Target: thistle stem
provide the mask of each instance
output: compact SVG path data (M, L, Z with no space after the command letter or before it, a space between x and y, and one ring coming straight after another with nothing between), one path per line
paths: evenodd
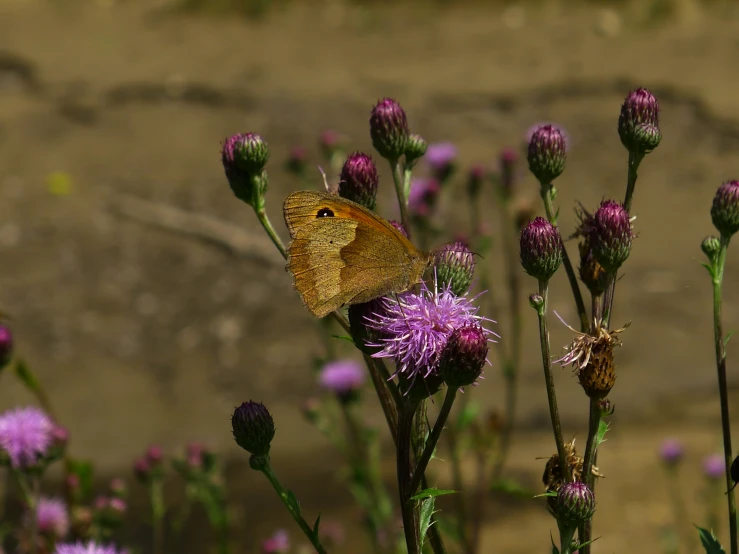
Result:
M594 494L594 488L595 480L592 471L596 454L596 440L602 415L598 405L597 400L591 398L590 401L589 427L581 479L591 490ZM592 516L591 519L580 526L578 539L580 543L590 542L592 535ZM581 549L584 554L589 554L590 550L590 545L588 544Z
M398 413L397 408L400 398L398 391L393 382L389 380L389 375L386 367L382 361L371 358L368 354L364 354L365 362L369 370L371 378L384 414L394 443L397 448L398 440Z
M571 481L571 472L567 461L561 427L557 404L555 387L551 369L550 343L548 329L547 318L548 296L548 281L539 280L539 294L543 300L542 304L537 310L539 326L542 360L552 427L563 477L565 481Z
M572 291L580 321L581 331L586 332L589 327L589 322L584 302L574 270L568 254L566 248L562 247L563 257L563 262ZM553 204L553 186L550 182L550 184L542 186L540 191L548 221L559 231L557 221L557 214L554 209Z
M448 387L442 406L432 430L429 436L422 454L418 460L415 469L409 489L410 497L416 493L426 469L435 449L456 397L458 390L454 387Z
M36 476L31 477L30 489L27 503L31 520L31 526L30 533L31 539L30 550L30 554L37 554L38 550L39 534L38 507L40 496L40 478Z
M739 553L737 538L737 519L735 498L730 471L733 453L732 449L728 397L728 390L726 370L726 355L722 322L722 286L727 250L730 238L722 234L720 242L720 248L713 265L712 277L713 287L714 338L720 400L725 464L725 469L730 537L730 550L731 554Z
M408 210L408 193L406 190L405 181L402 174L401 164L399 160L395 159L396 160L389 160L390 164L400 210L401 222L409 239L411 238L412 229L411 231L410 220ZM410 181L410 173L408 176L408 181Z
M164 542L163 521L165 509L163 490L163 483L158 479L151 482L149 486L149 492L152 511L153 550L154 554L163 554L164 550Z
M408 397L399 412L397 456L397 473L400 505L408 554L420 554L420 544L419 523L414 505L415 501L412 501L411 485L412 477L411 454L414 417L419 403Z
M282 241L275 231L266 213L264 206L255 209L255 213L260 223L274 244L280 252L283 258L287 259L287 251Z
M313 530L301 515L299 509L290 498L288 491L282 485L274 474L268 456L266 461L260 469L270 482L290 514L301 530L311 543L318 554L327 554L317 535L313 533Z

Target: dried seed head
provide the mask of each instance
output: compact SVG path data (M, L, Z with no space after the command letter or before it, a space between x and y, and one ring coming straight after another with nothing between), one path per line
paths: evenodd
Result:
M561 486L566 482L563 476L559 461L559 457L556 452L548 459L543 476L543 484L545 485L547 492L558 492ZM568 464L573 481L581 481L584 463L583 458L578 455L575 446L575 438L570 442L565 444L564 448ZM556 514L555 507L556 497L548 497L548 507L553 514ZM596 477L603 477L596 466L592 466L591 470L591 474Z

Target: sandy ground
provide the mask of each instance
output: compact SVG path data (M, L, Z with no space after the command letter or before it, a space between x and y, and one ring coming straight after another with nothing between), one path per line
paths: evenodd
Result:
M308 366L317 349L316 328L293 292L279 256L267 249L251 211L232 198L219 165L221 139L237 131L257 130L269 140L272 158L268 211L284 237L279 205L287 192L301 186L279 166L293 144L307 144L312 161L319 161L315 137L327 127L346 133L353 148L370 149L366 120L371 106L380 96L391 95L403 102L414 130L432 141L451 140L459 146L461 163L490 162L503 145L518 145L527 126L542 120L561 122L572 139L568 168L558 187L565 231L574 226L569 207L576 199L592 207L603 197L623 195L626 156L615 130L619 106L629 87L647 85L661 98L663 143L643 164L635 201L639 236L617 294L615 323L633 322L618 353L619 381L610 398L618 406L611 436L598 461L607 478L601 486L595 552L658 551L661 527L670 521L666 488L654 455L664 436L676 436L689 446L685 491L694 521L702 521L700 459L720 447L714 375L709 280L701 265L700 240L711 231L710 198L721 181L739 174L739 105L736 100L737 11L719 6L648 26L637 8L617 13L553 3L522 11L474 6L456 9L367 9L338 4L294 4L260 22L176 15L135 1L114 5L1 0L0 13L0 307L14 316L19 351L44 380L61 419L72 429L74 454L94 458L105 475L128 473L132 458L154 441L172 450L190 439L206 440L232 461L233 493L243 525L237 535L246 550L288 519L264 483L245 468L246 457L233 446L228 421L234 405L252 397L268 404L280 428L273 447L274 464L311 510L343 515L351 502L335 477L338 461L319 434L303 422L298 407L316 388ZM551 454L533 314L526 313L519 427L510 461L511 473L535 486L543 464L534 458ZM114 213L123 193L235 224L257 255L239 256L187 235L158 230ZM546 550L552 522L540 504L491 499L484 551L521 553ZM565 432L585 439L587 405L577 384L565 370L557 374ZM724 313L727 329L735 328L739 314L738 264L732 251L728 262ZM500 406L502 381L495 367L472 395L486 406ZM29 396L6 375L0 392L0 408L26 403ZM575 319L562 274L555 283L552 306L571 322ZM56 171L71 177L71 195L51 196L46 183ZM565 345L570 333L553 321L552 344ZM448 201L442 208L458 229L464 214ZM526 175L521 189L535 199L534 181ZM385 186L382 201L390 207L391 189ZM371 409L367 417L381 424L379 413Z

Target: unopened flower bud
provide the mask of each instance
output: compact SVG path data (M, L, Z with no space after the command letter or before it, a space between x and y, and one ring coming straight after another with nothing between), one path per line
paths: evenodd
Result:
M553 125L547 124L537 128L532 135L528 147L528 153L527 157L530 170L542 186L551 184L564 170L566 162L566 152L567 148L565 135L559 128Z
M562 243L559 231L544 218L537 217L534 221L530 222L522 232L520 239L520 257L523 268L527 273L540 281L548 281L555 273L563 260Z
M564 483L557 492L556 511L556 517L564 526L571 527L576 527L586 522L591 519L595 511L595 498L593 492L585 483L578 481Z
M9 363L12 358L13 352L13 338L11 330L5 326L0 324L0 370Z
M603 417L609 417L613 415L615 408L609 399L605 398L598 401L597 406L602 418Z
M629 214L620 203L605 199L593 216L590 237L590 243L595 260L608 272L612 273L616 272L629 256L634 236L631 226Z
M659 128L659 105L657 100L651 92L644 88L638 88L628 94L621 108L618 124L618 130L621 141L629 152L638 153L647 153L657 147L661 139L661 134Z
M428 146L426 140L421 136L417 134L410 134L408 137L405 149L405 161L407 165L412 165L417 160L426 154Z
M544 300L542 296L538 294L531 294L529 297L529 303L531 307L538 311L542 308L544 304Z
M701 249L711 262L713 260L720 250L720 238L713 236L708 236L702 241L701 245Z
M443 288L450 287L451 292L456 296L460 296L468 291L474 274L475 264L474 256L467 245L462 242L457 242L445 245L434 252L435 266L438 285Z
M373 354L378 351L378 347L367 346L370 344L378 344L380 340L384 337L384 334L368 325L368 322L373 319L379 314L384 313L384 296L368 302L350 305L348 309L348 317L350 325L350 332L355 344L360 350L366 354ZM399 226L399 231L403 228Z
M739 229L739 181L732 180L726 182L719 187L714 198L711 213L712 220L714 225L721 235L728 238L734 235Z
M480 376L487 358L488 350L488 339L481 326L474 324L469 324L454 330L448 338L446 344L442 350L439 365L439 373L449 388L457 388L472 385Z
M371 210L375 210L379 178L375 164L369 155L360 152L356 152L348 156L341 171L339 181L339 195L344 198L351 200Z
M405 112L398 102L389 98L384 98L377 103L372 110L369 122L371 139L374 147L382 157L392 161L396 160L405 154L409 133L407 118Z
M273 419L266 407L260 403L249 401L236 408L232 417L232 431L237 444L245 450L256 456L266 456L269 452L271 442L275 434L275 429Z
M232 190L236 197L256 209L262 208L267 187L267 180L264 168L269 157L269 152L267 144L258 134L252 133L234 135L225 141L222 151L222 161L227 179Z

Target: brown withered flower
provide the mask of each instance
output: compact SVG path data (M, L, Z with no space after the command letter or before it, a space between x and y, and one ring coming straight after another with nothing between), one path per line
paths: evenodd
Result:
M581 280L595 297L604 293L607 285L607 275L605 270L596 260L591 247L590 234L592 230L593 214L587 211L581 203L575 210L576 216L578 220L578 225L575 231L569 238L580 238L581 240L578 245L580 257L579 275Z
M566 482L562 474L558 453L554 453L548 460L545 467L542 480L547 492L557 492L562 485ZM581 481L584 463L584 459L578 455L575 446L575 437L571 442L565 443L564 448L568 465L574 481ZM556 497L547 497L548 508L552 511L556 502ZM591 466L591 474L598 478L603 477L596 466Z
M613 348L621 343L617 335L625 330L631 323L626 324L623 328L610 331L602 327L602 322L596 321L594 325L595 333L594 335L579 332L565 323L576 335L572 342L564 349L568 352L561 358L555 361L563 366L572 365L584 390L589 397L598 400L605 398L613 387L616 379Z

